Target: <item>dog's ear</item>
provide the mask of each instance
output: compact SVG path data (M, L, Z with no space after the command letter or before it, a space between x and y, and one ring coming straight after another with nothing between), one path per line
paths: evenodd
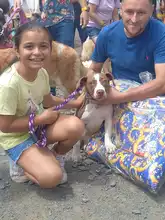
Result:
M79 88L80 87L84 87L87 81L87 77L85 76L81 78L78 82L76 87Z
M107 73L105 74L109 81L113 80L111 79L113 78L111 73Z
M107 73L105 74L109 81L112 81L113 85L115 86L114 78L112 74L113 73Z

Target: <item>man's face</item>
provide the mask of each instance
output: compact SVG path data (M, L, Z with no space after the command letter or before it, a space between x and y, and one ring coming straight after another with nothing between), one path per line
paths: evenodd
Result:
M153 8L149 1L150 0L124 0L122 4L121 10L121 14L123 21L125 29L126 35L129 37L134 37L140 34L144 30L147 23L149 19L153 12Z

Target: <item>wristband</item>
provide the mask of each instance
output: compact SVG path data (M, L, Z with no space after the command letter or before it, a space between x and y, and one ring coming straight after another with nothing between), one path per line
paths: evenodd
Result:
M81 12L87 11L88 13L90 9L87 5L86 7L82 7L81 10Z
M100 24L103 28L105 26L105 22L102 20L101 20Z

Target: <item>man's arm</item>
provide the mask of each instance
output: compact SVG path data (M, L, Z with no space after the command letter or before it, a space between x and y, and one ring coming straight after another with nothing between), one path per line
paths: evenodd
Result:
M155 67L157 73L156 75L156 79L153 80L147 83L137 87L136 88L132 88L125 92L120 92L115 89L112 88L109 93L108 99L108 103L117 104L127 102L142 100L155 97L159 95L165 94L165 64L156 64ZM101 68L102 70L103 63L100 63L92 62L90 69L91 69L96 72L101 72Z
M162 32L159 37L157 45L155 45L155 51L153 51L154 60L155 64L155 70L156 78L153 80L138 87L129 89L128 91L124 92L121 93L115 90L109 93L109 98L108 98L111 103L116 104L120 103L133 101L144 100L148 98L152 98L157 96L165 94L165 30L163 34L163 29Z
M144 100L148 98L152 98L161 95L165 94L165 33L160 37L161 39L157 42L159 42L156 46L154 53L155 68L156 78L153 80L149 82L135 88L132 88L127 91L123 92L120 92L113 88L111 89L110 90L107 102L114 104L116 104L133 101ZM95 62L93 62L90 68L99 71L101 67L102 69L102 62L99 61L104 61L106 57L106 43L105 43L107 39L104 36L100 37L104 33L102 32L98 38L100 40L97 40L96 47L92 57Z
M64 103L65 99L64 101L64 98L57 97L52 95L50 93L44 96L43 105L46 108L48 108L56 106L60 104ZM65 109L78 108L82 105L84 98L84 97L80 95L76 100L71 100L61 108Z
M103 65L103 63L99 63L92 61L92 63L89 69L91 69L88 71L93 70L95 72L96 72L100 73L102 69Z
M148 98L152 98L157 96L165 94L165 64L157 64L155 65L156 75L156 79L153 80L147 83L142 85L135 88L132 88L125 92L118 94L116 92L116 102L115 100L115 96L113 97L114 101L114 104L128 102L133 101L144 100ZM111 96L109 93L109 98L110 102L112 101Z
M163 64L157 64L155 65L156 75L156 79L153 80L147 83L142 85L135 88L132 88L125 92L120 92L113 88L111 88L107 99L105 102L106 103L116 104L134 101L139 101L144 100L148 98L152 98L157 96L165 94L165 63Z

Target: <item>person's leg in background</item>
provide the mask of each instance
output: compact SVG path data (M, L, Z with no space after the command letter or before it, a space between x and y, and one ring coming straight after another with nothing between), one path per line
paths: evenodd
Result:
M50 33L53 39L54 40L60 43L62 43L73 48L74 48L74 22L75 21L67 19L69 20L64 20L58 23L59 24L55 24L52 26L48 27Z
M94 27L88 27L87 25L86 29L87 37L88 35L90 39L93 40L93 41L95 45L98 36L101 30L101 29Z
M40 8L41 13L43 10L43 1L41 0L39 0Z
M99 29L95 27L88 27L86 28L87 34L92 41L93 39L94 44L96 44L97 38L101 30L102 29ZM109 57L104 63L103 65L103 69L104 73L108 73L111 72L111 65Z
M79 36L82 44L85 42L88 36L87 35L86 29L85 28L83 29L80 24L80 20L78 19L76 20L75 20L77 31L78 29Z
M56 41L60 43L62 43L73 48L74 48L74 21L72 20L64 20L59 23L52 26L48 27L48 29L54 41ZM56 95L56 87L53 85L51 85L51 91L52 95Z

